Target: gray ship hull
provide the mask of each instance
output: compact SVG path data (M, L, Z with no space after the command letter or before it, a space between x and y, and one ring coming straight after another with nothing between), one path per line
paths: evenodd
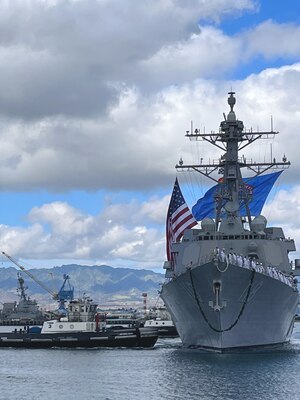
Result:
M289 341L293 329L294 319L298 303L298 293L290 286L267 275L233 265L229 265L225 272L220 272L216 265L211 262L186 271L174 279L164 284L161 295L171 315L184 346L201 348L220 352L242 348L279 345ZM220 289L216 290L216 281Z

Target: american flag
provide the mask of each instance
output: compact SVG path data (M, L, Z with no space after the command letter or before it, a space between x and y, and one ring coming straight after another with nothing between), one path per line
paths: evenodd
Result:
M166 245L167 257L168 261L171 261L171 243L178 242L183 235L185 229L190 229L198 223L193 216L186 203L183 196L179 186L177 178L176 178L170 202L167 215L166 228Z

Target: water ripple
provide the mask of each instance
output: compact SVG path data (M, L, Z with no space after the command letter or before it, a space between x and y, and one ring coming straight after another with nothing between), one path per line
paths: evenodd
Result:
M60 400L77 400L85 398L92 400L116 400L122 397L126 400L213 400L217 399L232 400L251 400L255 399L268 400L296 400L300 391L300 385L298 377L300 368L300 339L294 336L292 342L288 345L276 350L225 354L206 353L201 351L183 348L179 339L160 339L153 349L51 349L47 350L13 349L1 349L0 353L2 361L0 369L1 390L0 398L10 400L27 397L33 400L53 398Z

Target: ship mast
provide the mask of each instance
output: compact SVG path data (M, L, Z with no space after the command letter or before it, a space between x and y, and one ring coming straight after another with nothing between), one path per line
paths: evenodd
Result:
M26 291L27 287L25 288L24 284L24 280L22 276L18 273L18 278L19 286L17 290L19 294L20 299L21 301L25 301L29 300L29 296L27 300Z
M187 131L186 135L191 140L203 140L208 142L226 152L217 162L207 164L189 165L184 165L182 158L176 166L177 171L193 170L198 172L219 184L219 186L215 194L216 210L216 217L215 222L217 231L221 220L221 214L224 207L227 223L235 225L235 230L243 229L240 217L240 205L242 201L245 207L249 224L251 223L249 204L252 197L252 193L242 179L241 168L246 168L250 170L254 173L252 177L258 176L268 170L273 169L283 169L288 168L290 164L284 155L281 162L277 162L275 158L269 162L258 163L251 160L248 162L245 157L239 158L238 152L260 138L272 138L279 133L274 131L258 132L244 130L244 126L243 122L238 120L233 109L236 102L233 91L229 92L228 102L230 110L227 116L224 114L224 121L221 122L219 132L202 133L197 129L193 132ZM216 171L223 176L219 179L215 179L211 174Z

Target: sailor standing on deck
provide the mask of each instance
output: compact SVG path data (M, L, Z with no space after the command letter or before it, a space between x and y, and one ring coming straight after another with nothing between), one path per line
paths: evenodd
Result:
M237 256L234 252L232 255L233 259L233 264L235 264L236 266L237 262Z
M225 249L224 247L221 251L220 256L221 261L224 262L226 261L226 256Z
M252 258L251 257L250 263L250 267L256 271L256 263L254 259Z
M245 257L244 267L248 269L250 269L250 261L248 257Z
M237 262L239 267L242 267L243 265L243 260L241 255L238 255L237 258Z

